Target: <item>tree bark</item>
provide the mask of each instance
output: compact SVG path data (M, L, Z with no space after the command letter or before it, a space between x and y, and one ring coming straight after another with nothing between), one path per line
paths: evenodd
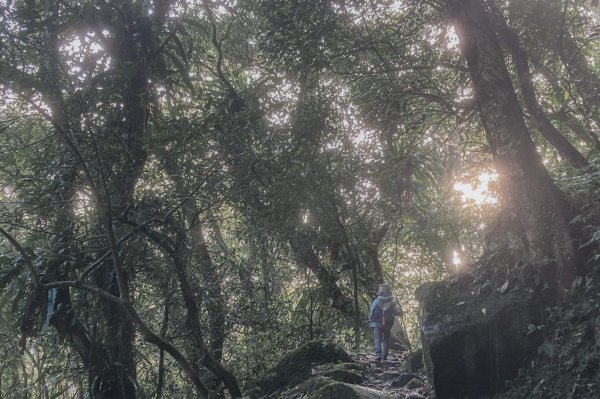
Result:
M507 262L525 262L536 270L536 283L569 286L574 276L573 264L575 253L569 230L569 224L571 212L569 204L561 192L554 184L543 164L524 121L523 113L514 90L492 22L483 0L445 0L449 15L453 21L459 38L461 50L466 59L480 116L499 177L501 189L500 198L503 210L487 245L488 253L502 253L507 255Z

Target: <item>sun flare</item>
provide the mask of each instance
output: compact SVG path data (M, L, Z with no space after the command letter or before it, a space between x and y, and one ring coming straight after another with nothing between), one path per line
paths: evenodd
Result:
M490 191L490 182L496 182L499 174L492 172L483 172L479 174L476 184L460 181L455 183L453 187L455 191L459 192L461 196L461 200L465 203L472 202L479 206L486 205L495 205L498 201L497 197Z

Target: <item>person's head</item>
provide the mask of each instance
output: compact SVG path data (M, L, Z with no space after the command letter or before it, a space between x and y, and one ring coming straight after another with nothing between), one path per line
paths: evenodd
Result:
M383 295L381 296L387 297L392 296L391 290L389 285L385 283L379 285L378 295Z

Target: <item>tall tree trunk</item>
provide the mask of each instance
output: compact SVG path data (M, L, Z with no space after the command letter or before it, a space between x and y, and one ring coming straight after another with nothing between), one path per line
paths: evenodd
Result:
M544 111L539 104L537 100L529 66L528 56L522 46L519 38L517 34L506 22L501 12L493 0L488 0L487 2L492 15L492 19L495 27L500 36L509 48L512 56L512 61L516 68L520 83L522 96L527 109L531 115L536 126L544 138L557 150L560 155L577 168L584 168L589 166L589 162L554 126Z
M209 323L209 346L211 354L217 362L221 362L225 335L225 303L222 291L221 280L216 271L215 266L210 256L207 244L202 234L202 228L201 224L193 220L195 218L187 216L191 224L190 231L189 231L193 253L198 256L201 263L201 272L207 295L204 301L208 313Z
M171 305L170 284L167 284L167 289L165 290L163 315L163 319L161 328L159 334L162 339L165 339L169 325L170 309ZM156 389L156 394L155 399L161 399L163 393L165 376L165 370L164 357L165 351L161 347L159 350L159 358L157 378Z
M190 198L182 206L189 238L188 243L190 248L185 250L186 263L191 264L195 258L199 261L203 285L207 295L204 301L208 314L209 324L209 346L211 354L217 362L221 362L225 337L225 300L223 296L221 280L214 263L210 255L207 243L203 235L202 225L198 219L200 213L194 199ZM163 161L166 171L171 177L175 183L176 189L180 197L184 198L189 196L182 178L181 170L174 158L166 157Z
M449 14L453 21L459 38L461 50L466 59L479 112L496 168L499 174L501 188L500 197L503 209L495 228L495 232L488 242L488 252L500 251L504 254L513 254L514 258L506 261L511 262L523 261L534 268L536 283L569 286L574 276L573 262L575 255L569 229L571 211L568 203L547 172L537 151L525 123L523 113L514 90L491 20L483 0L445 0Z
M93 390L98 398L111 397L117 399L136 398L136 389L134 383L136 376L136 366L134 358L134 326L124 310L118 303L99 297L98 302L106 322L106 330L100 335L100 343L106 349L110 362L110 367L101 379L96 379ZM94 274L96 285L101 289L118 297L119 293L118 286L115 276L113 262L107 261L96 270Z
M567 111L560 111L555 114L556 118L560 123L564 123L575 135L589 146L591 150L600 151L600 140L596 134L591 131L591 128L584 126L582 122L577 119L574 115Z
M218 381L223 383L232 398L238 398L242 396L238 382L234 375L214 358L205 343L199 316L198 302L192 285L186 256L187 250L187 235L183 229L172 226L177 229L177 237L175 241L161 233L145 228L140 229L167 253L172 260L175 273L184 302L186 313L186 327L188 331L193 353L190 358L195 360L195 369L190 371L191 376L198 377L198 365L204 366L215 375ZM204 384L198 380L196 384L199 393L204 397L208 393ZM182 359L186 364L188 359Z
M177 250L170 255L172 256L176 273L180 286L186 309L186 324L190 333L194 348L202 365L212 372L224 385L227 389L232 398L238 398L242 396L238 383L234 375L220 364L211 354L204 341L202 330L198 314L198 309L197 305L186 268L185 260L178 256ZM176 249L181 250L181 245Z
M136 370L133 351L134 333L133 325L117 304L106 302L100 299L108 331L102 343L91 342L83 324L79 322L72 304L68 287L59 287L54 298L55 302L54 307L57 311L52 318L52 323L60 334L69 340L82 357L83 362L90 368L94 383L93 392L97 397L134 398L136 394L135 384ZM76 137L78 133L75 127L79 124L72 120L78 117L70 115L66 108L63 96L64 86L60 78L63 74L60 62L58 25L55 20L49 19L46 26L46 60L41 73L45 81L46 89L43 94L53 113L55 128L60 131L58 136L74 145L80 137ZM62 236L72 236L72 224L70 220L70 209L62 209L57 222L57 238L55 245L58 255L62 252L68 253L69 243L63 242ZM76 195L75 175L68 176L61 186L64 192L59 192L59 200L74 199ZM101 276L103 288L118 295L118 290L111 280L116 276L112 267ZM59 270L60 266L50 267L52 278L62 280L71 277ZM59 2L50 2L49 9L51 15L58 15ZM88 166L78 164L79 170Z

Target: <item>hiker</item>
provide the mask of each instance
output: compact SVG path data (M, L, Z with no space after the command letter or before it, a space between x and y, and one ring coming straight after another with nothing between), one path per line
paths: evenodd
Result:
M388 284L381 284L378 290L377 297L371 304L369 320L370 320L370 325L374 332L374 345L376 361L387 360L389 345L390 334L394 321L394 317L401 312L397 307L390 288Z

